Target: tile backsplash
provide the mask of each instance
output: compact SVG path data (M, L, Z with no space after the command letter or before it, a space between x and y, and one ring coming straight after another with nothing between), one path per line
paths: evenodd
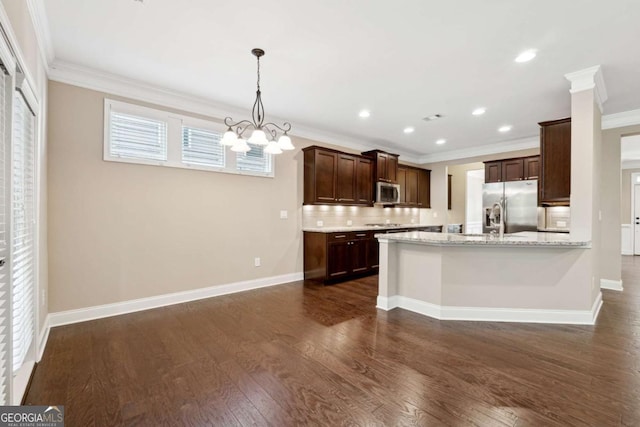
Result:
M351 225L358 226L366 224L381 223L396 223L403 224L420 223L420 209L416 208L394 208L372 207L342 206L318 205L304 205L302 211L302 224L303 228L310 227L318 227L318 221L322 221L322 226L326 227L345 226Z

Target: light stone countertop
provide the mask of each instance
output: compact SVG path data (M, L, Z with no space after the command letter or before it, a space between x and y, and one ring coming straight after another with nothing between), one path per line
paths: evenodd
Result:
M377 234L374 236L381 241L400 242L438 246L507 246L530 247L534 246L551 247L591 248L591 242L587 241L572 239L568 233L530 232L522 232L511 234L505 234L501 240L499 237L485 234L474 234L434 233L415 231L410 232L387 234Z
M391 225L369 226L360 225L350 226L305 227L301 230L304 232L332 233L337 232L346 232L369 231L377 231L397 229L416 228L435 227L439 227L442 225L434 224L436 225L416 224L402 224L400 225Z

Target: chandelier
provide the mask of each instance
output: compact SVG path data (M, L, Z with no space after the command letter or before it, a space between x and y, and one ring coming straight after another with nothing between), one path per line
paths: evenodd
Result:
M235 123L231 117L225 118L224 123L228 128L220 142L223 146L230 146L232 151L245 153L251 150L250 144L264 146L264 152L270 154L279 154L286 150L293 150L294 148L288 133L291 129L291 123L285 122L281 127L271 122L264 123L264 108L261 97L260 82L260 59L265 53L263 49L255 48L251 52L257 59L257 86L256 99L253 106L252 113L252 120L242 120ZM253 128L251 135L248 140L244 138L244 133ZM278 138L279 132L283 133Z

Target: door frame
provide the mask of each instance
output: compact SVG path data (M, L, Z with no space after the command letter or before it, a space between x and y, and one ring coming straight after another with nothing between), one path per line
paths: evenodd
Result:
M631 230L632 234L631 238L632 254L636 255L635 239L636 231L636 227L640 227L640 225L636 225L635 220L635 185L640 185L640 172L631 173L630 191L631 201L630 206L630 210Z

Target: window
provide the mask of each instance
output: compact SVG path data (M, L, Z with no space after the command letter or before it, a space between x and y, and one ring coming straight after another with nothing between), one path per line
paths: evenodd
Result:
M142 159L167 161L167 126L165 122L127 114L112 111L110 118L110 132L111 138L110 151L110 155L116 157L122 157L134 159Z
M273 157L264 152L264 147L251 145L252 149L247 153L234 153L219 143L226 128L221 123L149 108L113 100L105 99L105 125L104 160L111 161L193 169L258 176L273 177Z
M186 126L182 126L182 162L186 164L224 168L225 164L225 152L224 147L220 144L221 134L213 131Z

